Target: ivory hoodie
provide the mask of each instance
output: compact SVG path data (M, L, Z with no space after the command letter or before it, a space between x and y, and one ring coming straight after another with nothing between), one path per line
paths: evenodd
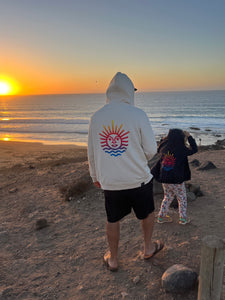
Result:
M132 82L125 74L118 72L113 78L110 83L106 93L107 98L104 106L93 115L90 121L88 139L88 153L89 169L93 182L99 181L103 190L121 190L135 188L147 183L151 180L152 176L147 162L153 157L157 150L156 141L148 118L144 111L134 106L134 86Z

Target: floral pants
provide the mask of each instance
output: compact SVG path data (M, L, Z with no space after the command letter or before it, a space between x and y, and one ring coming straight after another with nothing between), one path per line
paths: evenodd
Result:
M170 205L174 198L175 195L176 197L178 202L179 208L179 212L180 218L182 218L186 219L187 201L186 191L185 187L185 183L184 182L180 184L162 184L164 191L164 198L161 205L161 208L158 215L161 218L166 216Z

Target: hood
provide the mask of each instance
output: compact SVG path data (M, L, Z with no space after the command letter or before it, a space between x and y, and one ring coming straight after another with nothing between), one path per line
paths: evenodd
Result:
M107 100L106 98L106 103L117 102L122 102L127 103L131 105L134 105L134 86L132 82L129 77L125 74L118 72L112 79L106 92Z

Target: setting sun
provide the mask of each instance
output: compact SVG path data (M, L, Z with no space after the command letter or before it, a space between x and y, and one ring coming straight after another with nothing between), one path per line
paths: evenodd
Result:
M10 87L9 84L8 84L4 82L0 82L0 95L8 95L10 91Z
M12 79L5 76L0 76L0 95L4 96L5 95L14 95L18 93L19 87L16 81Z

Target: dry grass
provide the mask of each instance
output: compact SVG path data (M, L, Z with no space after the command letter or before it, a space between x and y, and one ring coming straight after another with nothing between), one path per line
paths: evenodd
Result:
M63 195L66 201L71 201L72 199L73 198L82 194L89 190L92 185L92 181L90 176L87 174L84 175L76 180L76 182L74 182L71 184L70 184L63 186L60 187L60 191Z

